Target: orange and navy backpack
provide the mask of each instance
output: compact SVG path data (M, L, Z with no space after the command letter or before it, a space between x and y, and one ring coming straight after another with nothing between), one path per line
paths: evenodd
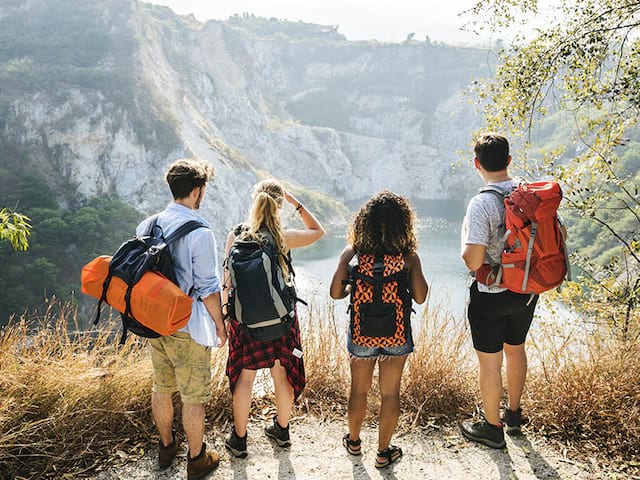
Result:
M480 192L489 192L499 197L504 203L505 210L504 221L504 246L500 263L496 265L485 264L475 274L477 280L485 285L499 286L518 293L538 294L559 286L565 278L570 279L568 256L557 211L562 198L562 190L556 181L538 181L528 183L523 181L512 191L505 191L494 185L486 185Z
M112 257L106 256L98 257L84 267L81 274L82 292L99 299L94 326L99 322L102 303L107 303L121 313L123 329L120 343L124 344L128 332L147 338L154 338L171 335L185 326L190 318L193 299L179 288L174 268L174 263L168 246L196 229L209 227L195 220L187 221L165 238L156 213L150 220L146 233L141 236L136 236L122 244Z
M350 278L349 282L352 286L350 301L350 316L352 340L357 345L368 347L384 347L405 345L411 332L410 316L412 311L412 298L409 290L408 271L402 254L395 255L379 254L360 254L356 265L350 266Z

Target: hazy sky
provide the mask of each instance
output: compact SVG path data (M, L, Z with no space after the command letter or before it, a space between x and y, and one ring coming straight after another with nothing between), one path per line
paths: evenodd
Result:
M198 20L219 19L223 20L235 13L249 12L259 16L330 25L339 25L338 31L351 40L377 39L383 41L403 41L409 32L414 32L416 40L424 40L426 35L435 40L458 44L477 43L489 39L488 35L482 39L468 32L462 32L458 29L465 23L465 19L458 16L460 12L470 8L475 4L474 0L446 0L442 1L426 0L146 0L152 3L169 6L172 10L181 15L193 13Z

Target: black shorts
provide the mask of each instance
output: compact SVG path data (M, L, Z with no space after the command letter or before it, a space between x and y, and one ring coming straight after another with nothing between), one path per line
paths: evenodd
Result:
M511 345L518 345L524 343L533 318L535 307L539 296L535 295L532 299L530 294L521 294L509 291L498 293L484 293L479 291L475 280L470 287L470 299L467 314L471 329L473 344L476 350L487 353L495 353L503 350L503 343Z

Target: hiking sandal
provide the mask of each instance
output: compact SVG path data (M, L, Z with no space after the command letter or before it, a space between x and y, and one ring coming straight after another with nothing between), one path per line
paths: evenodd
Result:
M375 467L380 469L381 468L386 468L399 459L403 456L402 448L391 445L387 448L377 453L378 457L382 457L386 460L380 461L377 457L376 460Z
M361 439L355 440L351 440L348 432L343 438L343 445L349 454L356 456L361 454Z

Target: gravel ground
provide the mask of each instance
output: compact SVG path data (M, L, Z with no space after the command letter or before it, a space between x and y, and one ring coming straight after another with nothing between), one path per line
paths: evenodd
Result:
M358 457L347 454L341 443L342 436L347 431L346 420L323 420L310 416L293 418L291 424L292 447L280 448L264 436L263 429L268 417L251 420L249 427L248 454L247 459L237 459L224 449L224 435L232 428L226 425L223 431L208 431L206 442L221 453L220 467L207 478L214 479L255 480L270 479L289 480L350 479L359 480L392 479L518 480L573 479L579 480L612 478L594 463L586 463L568 458L543 440L527 434L512 438L507 436L507 448L500 451L465 441L455 425L397 432L393 443L403 448L404 457L387 469L379 470L374 467L377 442L376 426L366 426L361 434L363 455ZM165 480L186 478L186 447L183 442L180 452L169 469L161 471L156 467L157 453L154 448L135 457L121 453L118 463L91 478L95 480L129 479L133 480L154 479Z

